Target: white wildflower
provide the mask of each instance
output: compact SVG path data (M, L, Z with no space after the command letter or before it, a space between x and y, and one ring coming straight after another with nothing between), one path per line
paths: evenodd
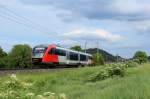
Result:
M63 93L61 94L59 94L60 99L66 99L66 95Z
M17 82L18 79L15 74L11 74L10 78L13 80L16 80Z
M41 95L37 95L37 98L35 99L45 99L45 97Z
M2 95L4 94L0 93L0 98L4 96Z
M28 97L32 97L36 95L33 93L27 93L26 96Z
M51 93L51 95L55 95L55 93Z
M33 84L31 83L21 82L21 83L24 88L28 88L33 86Z
M11 95L14 95L18 93L14 91L9 91L10 96Z
M9 81L5 81L4 84L7 84L5 85L12 83Z
M44 92L43 95L46 96L50 96L51 94L51 92Z

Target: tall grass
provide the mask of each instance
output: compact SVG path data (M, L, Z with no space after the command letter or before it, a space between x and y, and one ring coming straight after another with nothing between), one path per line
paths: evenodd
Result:
M67 98L68 99L149 99L150 95L150 64L144 64L140 66L127 69L126 74L124 77L117 77L109 78L105 80L93 82L87 82L87 80L92 73L97 72L104 67L88 67L71 70L58 71L54 72L37 73L31 74L33 73L25 74L17 74L18 79L19 79L26 82L33 83L33 87L29 90L35 94L39 94L50 91L56 93L56 94L61 93L65 93ZM0 79L0 82L3 83L3 81L8 79L8 77L4 77ZM0 89L1 91L1 86Z

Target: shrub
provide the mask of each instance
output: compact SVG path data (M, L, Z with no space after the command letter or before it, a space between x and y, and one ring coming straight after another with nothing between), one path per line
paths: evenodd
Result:
M3 50L0 46L0 58L7 56L7 53L3 51Z
M106 65L106 67L102 69L98 72L94 74L91 76L90 77L89 81L96 82L94 81L104 80L104 79L112 77L117 76L123 77L125 73L125 68L128 66L125 64L109 64L111 65Z
M10 57L6 56L0 59L0 68L8 68L9 66L10 60L9 62L9 58Z
M103 80L107 78L109 77L107 76L109 76L107 71L104 69L102 70L100 70L100 71L96 73L89 77L91 78L88 80L94 82L99 80Z
M8 55L10 60L9 60L11 64L12 67L10 68L22 68L31 67L31 54L32 48L31 50L30 46L26 45L15 45L9 54L10 55Z
M104 59L102 55L98 53L97 53L93 55L93 58L95 65L104 65Z
M146 63L148 61L148 57L146 52L141 51L137 51L134 56L134 57L132 58L137 59L139 60L139 64Z
M125 64L129 67L137 67L138 65L138 63L133 61L130 61Z
M114 64L114 65L107 67L107 69L109 77L118 76L122 76L120 77L124 76L125 72L125 67L127 67L123 64Z
M66 95L64 93L60 94L56 94L51 92L44 92L40 94L38 94L31 92L31 88L32 88L34 84L32 83L26 82L19 80L15 74L12 74L7 81L5 81L1 82L0 91L0 99L66 99Z

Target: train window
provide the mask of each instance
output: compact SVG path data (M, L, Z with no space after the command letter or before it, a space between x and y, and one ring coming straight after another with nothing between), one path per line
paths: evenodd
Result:
M33 49L33 53L44 53L46 51L47 47L36 47Z
M50 50L49 54L58 55L62 56L66 56L66 51L60 49L56 49L54 48Z
M55 53L55 48L53 48L47 53L50 54L54 55Z
M80 61L86 61L87 60L86 55L84 55L80 54Z
M76 62L79 58L78 59L78 54L73 52L71 52L69 54L70 56L70 60L76 60Z
M66 51L58 49L56 49L56 54L62 56L66 56Z

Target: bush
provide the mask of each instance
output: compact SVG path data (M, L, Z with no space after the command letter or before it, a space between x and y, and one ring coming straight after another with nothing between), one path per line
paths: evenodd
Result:
M8 56L9 58L9 60L11 64L10 63L10 68L24 68L31 67L31 63L32 65L31 60L31 54L32 50L30 46L26 45L15 45L11 51Z
M134 56L133 58L138 60L139 64L146 63L148 61L148 57L146 52L141 51L137 51Z
M90 77L89 81L96 82L94 81L104 80L104 79L112 77L117 76L123 77L125 73L125 68L128 66L125 64L109 64L111 65L106 65L106 68L101 69L98 73L96 73L91 76Z
M133 61L130 61L125 64L129 67L137 67L138 65L138 63Z
M10 63L9 58L10 57L6 56L0 59L0 68L9 68Z
M107 68L108 73L109 77L118 76L119 76L123 77L125 73L125 69L126 65L124 64L114 64L108 67Z
M109 76L107 71L104 69L102 70L101 70L98 72L92 75L89 80L90 81L94 82L99 80L103 80L107 78L109 77L107 76Z
M104 65L104 59L102 55L98 53L97 53L93 55L93 60L96 66L97 65Z
M2 58L8 55L7 54L7 53L3 51L3 50L0 46L0 58Z
M0 91L0 99L66 99L66 95L62 93L63 94L57 94L50 92L44 92L40 94L37 94L32 92L32 88L34 84L32 83L26 82L19 80L15 74L12 74L9 78L8 80L1 82Z

